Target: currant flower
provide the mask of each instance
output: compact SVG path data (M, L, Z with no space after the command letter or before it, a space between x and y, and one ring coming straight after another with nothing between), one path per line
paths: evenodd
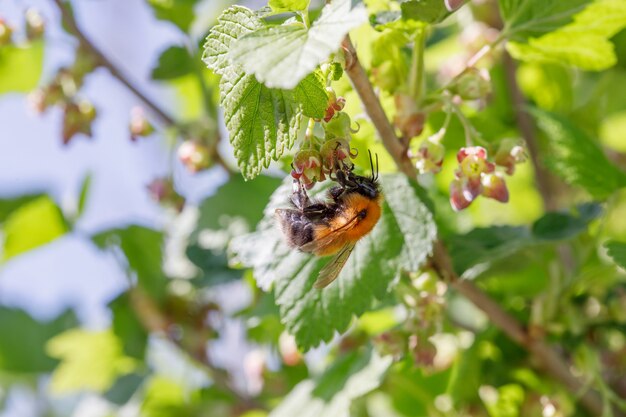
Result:
M129 128L131 136L131 141L135 142L140 137L144 137L148 136L154 132L154 127L150 123L147 118L144 111L142 107L133 107L131 110L131 115Z
M504 167L507 174L510 175L514 174L516 164L526 161L527 157L525 148L515 139L504 139L500 144L494 158L496 165Z
M439 173L441 170L445 153L445 147L440 142L443 132L439 132L425 139L421 144L416 157L416 167L420 174L431 172L434 173Z
M451 182L450 187L450 201L452 208L456 211L460 211L466 208L471 204L472 200L466 199L464 192L464 183L468 180L464 179L456 179Z
M210 149L204 144L195 140L186 140L179 147L177 153L179 159L190 173L196 173L209 167L211 163Z
M312 186L315 182L324 180L325 179L322 167L322 158L319 152L315 150L301 150L295 155L293 164L292 177L300 180L306 186Z
M340 162L345 166L350 167L353 165L350 159L355 157L358 155L351 150L349 142L346 138L334 138L327 141L321 146L320 153L323 165L323 171L330 174L336 168L335 166L336 162Z
M477 146L472 147L461 148L457 154L457 159L459 163L459 167L455 173L457 179L464 179L462 186L465 199L471 202L482 192L481 175L495 171L495 165L487 160L487 152L483 147Z

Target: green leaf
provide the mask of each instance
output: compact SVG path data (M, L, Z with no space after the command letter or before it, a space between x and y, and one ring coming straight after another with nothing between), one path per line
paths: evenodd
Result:
M562 65L563 63L575 66L587 70L599 71L615 65L617 58L614 51L614 46L610 40L615 34L626 27L626 3L621 0L596 0L582 11L574 16L574 21L554 31L537 38L531 38L525 43L512 42L507 44L507 48L515 58L526 61L554 62Z
M259 81L272 88L293 89L303 79L340 47L342 41L347 33L367 21L367 13L363 4L352 0L335 0L323 8L321 15L308 30L304 25L296 23L272 27L264 27L246 35L236 41L228 54L232 62L240 63L248 74L254 74Z
M490 386L485 386L480 392L481 397L490 417L518 417L524 401L525 393L522 387L517 384L509 384L497 388Z
M242 277L242 271L233 269L228 266L228 259L225 253L203 248L196 244L193 244L187 247L186 254L189 260L200 269L200 274L193 281L196 286L204 287L217 285L237 280Z
M438 23L442 21L452 13L446 8L444 0L410 0L401 2L402 18L406 20L415 20L427 23Z
M25 46L19 46L9 45L0 47L0 94L13 92L22 93L29 92L37 87L42 72L43 64L44 47L43 42L38 41Z
M102 392L111 387L117 376L125 374L133 370L135 365L133 360L123 355L121 343L112 331L90 332L78 329L74 329L65 332L48 341L46 348L49 355L62 361L53 372L51 382L51 390L56 393L65 393L84 390L90 390Z
M598 145L584 132L576 127L569 121L558 115L536 109L531 109L531 113L537 121L539 127L545 134L549 141L549 150L546 160L547 166L563 179L566 183L582 187L595 198L601 200L606 199L618 189L626 185L626 175L608 160Z
M146 330L137 316L132 305L132 301L129 293L125 292L120 295L108 304L112 314L112 330L122 343L123 350L125 354L131 357L142 360L144 359L147 343L148 335Z
M424 263L432 251L432 246L437 237L437 231L432 212L432 205L423 189L403 175L383 176L381 181L385 194L385 200L393 213L396 222L403 236L404 244L400 260L402 268L409 271L417 271Z
M246 228L245 232L251 231L263 217L263 210L271 194L281 183L280 179L263 175L259 175L253 182L249 182L238 176L233 176L212 195L202 202L199 209L200 215L197 225L199 231L206 229L219 230L227 228L234 222L243 223L242 227Z
M40 322L36 320L27 313L21 310L4 307L0 307L0 334L4 335L0 340L0 369L8 372L30 374L51 372L58 362L46 354L44 347L48 340L63 331L76 325L77 321L73 312L66 311L50 322Z
M169 80L178 78L184 76L193 72L195 64L187 49L181 46L171 46L162 52L159 56L157 66L152 70L151 77L155 80Z
M4 223L3 231L5 236L3 258L6 261L18 255L36 248L51 242L64 234L68 231L68 227L60 210L52 200L45 195L23 205L11 213Z
M616 264L622 268L626 269L626 243L617 241L610 241L605 244L608 254L613 260Z
M349 417L351 404L353 400L364 395L378 387L392 362L391 357L381 357L369 350L366 354L354 352L340 358L316 380L305 380L294 387L277 408L270 413L269 417L314 417L318 416L331 417Z
M269 5L273 11L279 13L283 12L298 11L303 11L308 9L311 0L269 0Z
M136 225L132 225L123 229L114 229L100 233L92 237L95 244L102 249L114 247L119 247L127 258L129 268L137 275L139 285L153 297L160 299L165 293L165 287L167 283L167 279L162 270L162 262L163 256L162 252L163 238L162 232Z
M92 176L90 172L84 178L80 188L78 204L77 211L77 216L81 216L84 212L85 207L86 205L90 190L92 181Z
M195 17L194 7L198 0L148 0L149 5L151 6L157 19L171 22L185 32L188 31Z
M307 349L333 337L335 330L342 332L346 330L353 317L360 315L371 307L375 300L384 298L392 281L398 276L400 268L417 269L424 261L430 251L436 234L431 212L423 201L424 196L419 187L402 176L392 175L380 178L387 201L384 205L381 219L371 233L359 241L335 283L322 290L313 290L313 285L321 268L328 262L330 258L317 258L292 249L287 246L274 220L274 209L289 206L288 199L291 193L291 180L277 189L265 210L265 217L255 233L233 239L230 250L235 256L234 261L253 268L258 285L266 290L273 286L282 321L302 349ZM319 188L316 195L321 194L325 189Z
M545 33L554 31L572 21L572 17L583 9L588 4L590 0L549 1L541 0L499 0L500 9L504 26L503 33L508 39L516 41L523 41L531 37L538 37Z
M451 236L447 241L455 269L460 274L481 263L491 263L514 254L527 247L544 244L550 241L572 239L588 229L589 223L601 215L601 205L591 203L578 206L576 211L571 213L551 212L546 214L535 222L531 228L526 227L496 226L485 228L476 228L466 234Z
M144 376L134 373L129 373L131 374L124 375L118 378L104 396L105 399L110 402L117 405L125 405L133 396L141 386L145 379Z
M327 97L323 80L318 74L313 73L296 85L294 91L271 89L258 82L253 75L245 73L240 65L232 64L228 58L228 53L233 47L233 41L244 35L262 27L262 23L250 9L233 5L218 18L218 23L207 37L203 59L207 66L222 77L220 81L220 101L224 111L225 123L230 134L230 141L233 146L238 164L245 178L250 179L258 175L263 168L267 168L272 160L276 160L293 145L299 129L302 115L310 117L322 117L327 104Z
M22 206L44 196L41 194L28 194L26 195L22 195L18 197L0 199L0 223L3 223L11 214Z

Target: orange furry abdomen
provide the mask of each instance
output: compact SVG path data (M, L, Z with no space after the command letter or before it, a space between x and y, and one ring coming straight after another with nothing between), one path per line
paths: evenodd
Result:
M375 199L369 199L357 193L353 193L346 196L343 201L343 210L336 216L330 220L328 227L322 226L316 229L315 234L315 240L320 239L333 234L333 240L319 249L313 252L319 256L326 256L334 254L349 243L355 243L370 232L375 226L379 220L381 215L381 202L382 198L380 195ZM361 219L357 217L362 210L366 210L367 213L365 217ZM354 225L350 224L354 221Z

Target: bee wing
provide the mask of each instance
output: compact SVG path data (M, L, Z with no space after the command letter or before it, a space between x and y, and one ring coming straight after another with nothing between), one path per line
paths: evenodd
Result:
M333 257L320 271L317 279L314 284L314 288L319 289L326 287L336 279L343 268L347 260L355 247L355 243L352 242L347 244L336 254Z
M332 244L338 237L341 234L355 226L358 221L358 217L354 215L354 217L347 222L347 223L340 227L331 231L322 237L314 239L314 240L306 244L301 246L300 249L306 252L316 252L323 248Z

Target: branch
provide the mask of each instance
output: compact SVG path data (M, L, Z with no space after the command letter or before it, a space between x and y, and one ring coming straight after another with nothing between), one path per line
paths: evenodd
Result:
M437 241L434 246L432 261L435 268L441 277L449 282L459 292L485 313L493 323L497 327L516 343L526 349L535 360L533 364L562 384L576 397L580 396L580 401L587 410L593 415L601 415L603 410L603 402L601 397L595 390L587 389L586 384L571 373L569 365L549 346L542 341L531 338L524 326L506 311L494 300L469 281L460 279L454 270L448 252L441 241ZM363 103L364 109L372 121L382 140L385 147L392 157L399 169L410 178L416 179L417 173L396 136L393 128L386 116L363 67L359 62L358 57L348 35L342 44L346 53L346 72ZM615 416L625 416L617 412Z
M154 101L136 87L122 71L102 53L100 49L89 39L78 25L71 11L66 5L64 0L53 0L61 14L62 22L65 26L79 41L82 47L92 55L97 65L106 68L111 74L115 78L119 81L148 107L160 121L164 125L170 127L180 127L174 118L165 111ZM227 164L217 150L217 144L213 157L216 163L230 174L234 173L233 169ZM217 141L219 143L219 135Z
M233 384L227 372L216 367L212 362L206 353L206 347L204 343L197 349L190 349L182 344L179 340L171 336L170 328L173 323L160 310L152 298L149 297L144 291L137 287L129 289L130 301L132 307L146 331L163 335L191 357L195 359L205 367L209 373L214 384L223 390L232 394L238 401L238 406L242 407L246 410L259 409L264 409L264 406L246 394L240 392Z

